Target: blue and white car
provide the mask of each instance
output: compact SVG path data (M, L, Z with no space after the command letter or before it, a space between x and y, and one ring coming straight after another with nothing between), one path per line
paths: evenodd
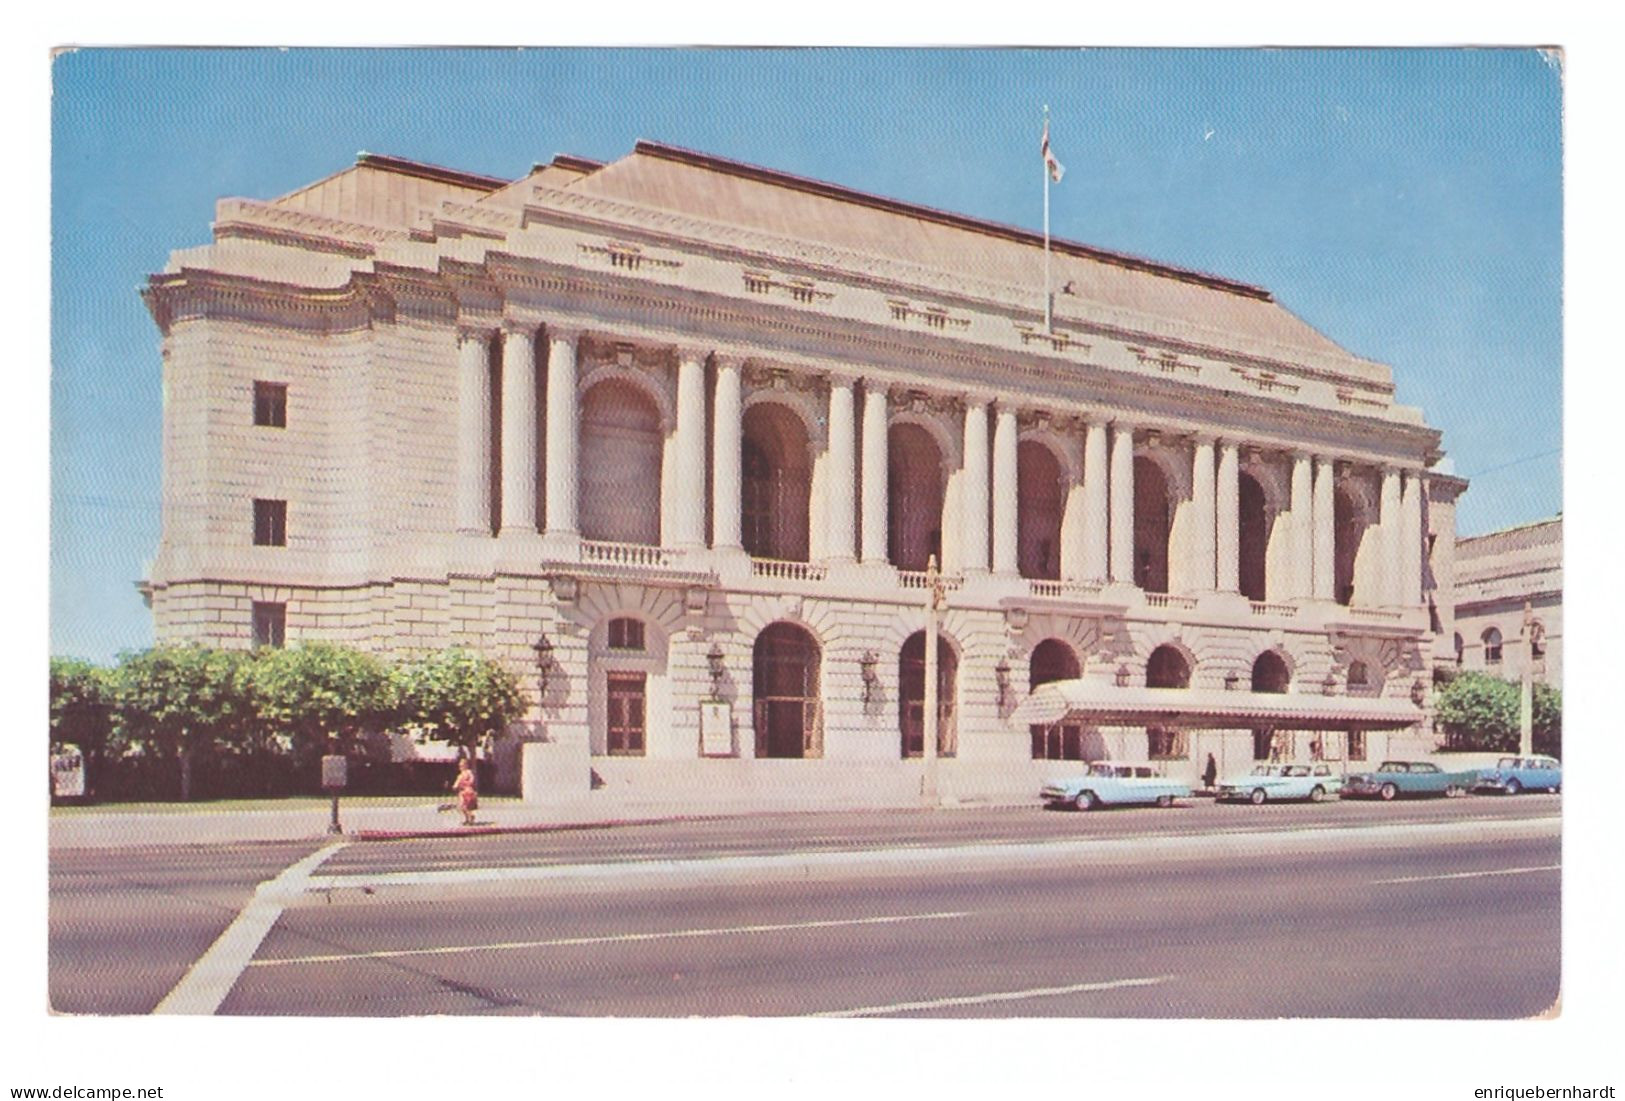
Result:
M1155 804L1164 807L1172 806L1177 798L1189 798L1191 791L1189 785L1160 776L1151 766L1114 762L1093 762L1083 774L1049 781L1041 787L1040 798L1047 806L1069 806L1079 810L1090 810L1103 805Z
M1302 800L1317 802L1340 791L1344 780L1327 764L1260 764L1247 775L1226 778L1217 786L1216 801L1246 801L1256 805L1271 801Z
M1494 768L1481 770L1472 790L1498 791L1510 796L1525 791L1539 791L1560 792L1562 776L1561 763L1555 758L1544 755L1500 757Z

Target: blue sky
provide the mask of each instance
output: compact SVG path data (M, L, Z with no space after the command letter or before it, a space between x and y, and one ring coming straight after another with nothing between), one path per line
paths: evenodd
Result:
M1037 144L1041 105L1051 105L1053 144L1068 173L1051 194L1054 234L1254 282L1351 351L1394 366L1400 401L1422 406L1459 472L1474 479L1458 516L1464 535L1549 516L1562 508L1561 74L1539 53L1527 50L464 50L246 50L79 50L54 61L52 107L51 652L101 659L151 642L151 621L133 586L157 544L160 416L158 334L135 292L172 249L206 242L216 198L275 196L348 165L363 148L511 178L560 151L612 160L646 137L967 214L1038 228L1042 216Z

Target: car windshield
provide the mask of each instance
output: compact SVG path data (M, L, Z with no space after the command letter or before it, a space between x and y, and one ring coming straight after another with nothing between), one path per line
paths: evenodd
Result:
M1114 766L1107 764L1093 764L1089 770L1089 775L1100 777L1114 777L1118 772Z
M1403 773L1409 771L1408 766L1401 762L1384 762L1378 770L1379 772L1392 773Z
M1414 773L1437 773L1440 771L1438 767L1430 763L1416 763L1411 766L1410 771Z
M1285 770L1283 774L1290 777L1300 777L1309 775L1311 770L1306 766L1294 766Z
M1510 769L1518 767L1520 762L1518 758L1512 757L1504 757L1498 760L1496 767L1502 769Z
M1251 774L1257 776L1263 776L1272 775L1275 771L1275 766L1261 765L1254 768Z

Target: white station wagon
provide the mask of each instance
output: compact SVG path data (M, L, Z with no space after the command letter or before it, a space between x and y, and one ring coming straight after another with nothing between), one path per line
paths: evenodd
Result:
M1176 798L1189 798L1191 791L1190 786L1161 776L1150 766L1111 762L1093 762L1084 774L1048 781L1041 789L1040 798L1048 806L1070 806L1080 810L1089 810L1102 805L1154 804L1165 807L1172 806Z
M1256 805L1269 801L1301 799L1316 802L1340 791L1343 781L1326 763L1311 764L1263 764L1255 767L1249 775L1225 778L1218 786L1216 797L1217 801L1247 801Z

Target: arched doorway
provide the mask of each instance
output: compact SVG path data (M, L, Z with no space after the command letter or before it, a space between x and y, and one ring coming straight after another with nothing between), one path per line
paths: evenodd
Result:
M1258 480L1251 474L1244 471L1239 474L1238 512L1238 543L1239 587L1242 594L1255 601L1267 601L1267 571L1266 567L1269 536L1269 523L1264 490Z
M1045 639L1032 652L1029 669L1029 691L1034 690L1044 684L1078 678L1081 674L1080 662L1072 648L1060 639ZM1033 760L1084 760L1082 727L1074 722L1050 725L1034 724L1030 727Z
M1278 652L1271 650L1259 654L1252 666L1251 679L1252 692L1278 694L1284 694L1290 689L1290 671L1285 661Z
M1334 595L1337 603L1346 606L1353 603L1356 585L1356 564L1369 522L1366 510L1345 485L1337 485L1334 492Z
M638 385L626 379L608 379L593 385L582 398L580 438L580 531L585 539L659 546L661 540L661 490L663 437L660 413L651 397Z
M930 556L935 555L942 566L942 524L944 477L941 451L929 432L918 425L904 423L891 426L888 435L888 557L892 565L904 570L925 570Z
M924 750L925 681L925 633L921 631L909 636L901 649L899 661L899 718L903 757L921 757ZM956 753L955 705L957 676L957 655L945 636L939 635L937 642L938 674L938 756L951 757Z
M1146 687L1158 689L1185 689L1189 687L1192 669L1185 656L1177 647L1165 644L1156 648L1148 658L1146 669ZM1147 727L1147 756L1152 761L1185 759L1189 754L1185 731L1171 727L1158 725Z
M1017 467L1018 569L1021 576L1027 578L1058 580L1060 576L1060 546L1065 494L1061 465L1049 447L1035 441L1028 440L1019 442Z
M784 406L768 401L751 406L743 416L741 467L741 535L743 547L751 556L794 561L807 561L809 552L809 517L811 465L808 435L800 417Z
M1172 504L1166 476L1158 462L1139 455L1133 462L1134 488L1134 543L1135 583L1146 592L1165 593L1169 591L1169 537L1172 525Z
M765 628L758 637L753 650L753 714L756 754L760 758L805 758L822 756L822 739L820 703L820 646L810 633L795 624L780 622Z

